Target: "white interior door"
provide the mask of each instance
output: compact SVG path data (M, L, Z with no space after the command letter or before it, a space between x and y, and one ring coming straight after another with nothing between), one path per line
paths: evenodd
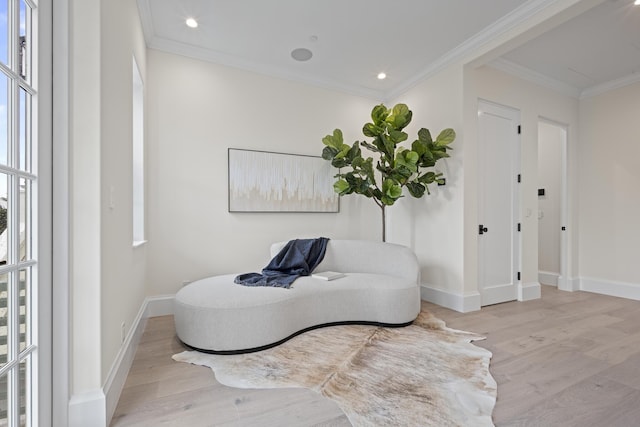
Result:
M479 163L478 214L479 218L478 283L482 306L515 300L517 296L519 253L519 173L520 139L518 131L519 125L519 111L480 100L478 118L479 137L478 141Z

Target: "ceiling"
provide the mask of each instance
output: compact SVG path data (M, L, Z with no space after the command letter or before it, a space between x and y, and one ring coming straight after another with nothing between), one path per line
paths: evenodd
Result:
M542 4L552 4L554 0L396 0L392 2L379 0L181 0L137 0L148 47L279 77L384 100L401 93L426 76L527 18ZM640 80L640 6L633 6L632 0L607 0L599 5L505 54L490 65L555 88L576 97L614 85ZM291 52L297 48L309 49L314 54L310 60L301 62L292 59ZM185 26L185 19L195 18L199 25L195 29ZM376 77L381 71L388 75L383 81Z

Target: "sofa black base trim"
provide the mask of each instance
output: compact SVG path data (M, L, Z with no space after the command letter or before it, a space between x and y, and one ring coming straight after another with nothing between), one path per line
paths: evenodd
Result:
M400 324L392 324L367 321L341 321L339 322L332 322L319 325L315 325L296 332L285 338L274 343L252 348L235 350L214 350L197 348L189 345L180 340L184 346L190 349L209 354L228 355L233 355L249 353L261 351L278 346L294 337L311 330L327 327L345 325L366 325L391 328L399 328L411 325L413 321Z

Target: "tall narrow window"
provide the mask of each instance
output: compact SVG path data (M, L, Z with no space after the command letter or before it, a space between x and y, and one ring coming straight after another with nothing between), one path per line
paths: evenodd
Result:
M37 421L35 410L38 392L38 378L37 361L39 345L38 337L37 282L39 264L36 259L38 237L37 228L38 172L36 158L31 155L38 151L35 128L37 109L37 88L33 60L36 56L36 40L33 23L37 22L37 0L0 0L0 426L33 426Z
M133 242L134 246L142 244L145 240L145 210L144 175L144 87L141 75L136 61L134 56L133 61L133 134L133 197Z

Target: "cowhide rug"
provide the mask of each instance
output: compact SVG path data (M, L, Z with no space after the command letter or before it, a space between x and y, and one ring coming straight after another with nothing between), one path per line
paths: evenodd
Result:
M354 426L493 426L491 416L496 398L496 382L488 371L491 351L472 345L472 341L485 339L479 335L447 328L443 322L424 310L410 327L388 328L358 325L335 326L308 331L274 348L259 352L239 355L215 355L192 351L186 351L173 356L173 360L211 367L219 383L236 388L269 388L302 387L311 389L336 402Z

